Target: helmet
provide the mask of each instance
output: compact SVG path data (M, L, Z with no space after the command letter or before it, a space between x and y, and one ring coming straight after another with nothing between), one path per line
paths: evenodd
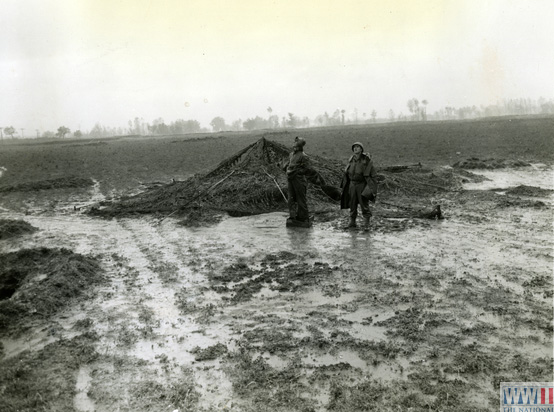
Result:
M356 143L353 143L352 147L352 151L353 151L355 146L360 146L362 150L362 152L364 151L364 147L363 147L362 143L358 142L354 142Z
M301 148L305 146L306 142L304 139L297 136L295 139L295 146L301 147Z

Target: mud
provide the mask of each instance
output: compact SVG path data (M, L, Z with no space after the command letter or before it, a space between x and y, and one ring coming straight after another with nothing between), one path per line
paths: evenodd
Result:
M497 410L499 381L552 381L552 191L549 168L489 171L480 183L459 181L448 190L430 187L424 202L408 194L396 196L399 207L408 204L422 210L441 204L445 219L434 220L379 214L383 210L400 210L377 202L370 232L343 230L348 212L338 212L315 222L313 229L286 229L284 212L233 218L224 216L214 225L193 227L179 225L179 219L138 218L96 219L74 210L72 205L83 205L99 194L91 187L87 193L78 192L58 210L47 209L45 199L37 198L25 221L40 230L33 234L0 241L3 259L19 261L17 253L35 254L55 241L56 246L95 260L108 282L94 284L94 293L77 295L43 317L22 317L11 334L2 336L3 356L0 360L2 410L152 411L156 410L323 411L392 410ZM54 271L46 262L34 257L36 270L29 280ZM23 211L1 210L1 218L22 219ZM69 256L56 249L48 249L50 256ZM528 202L543 202L540 208ZM518 184L535 189L518 189Z

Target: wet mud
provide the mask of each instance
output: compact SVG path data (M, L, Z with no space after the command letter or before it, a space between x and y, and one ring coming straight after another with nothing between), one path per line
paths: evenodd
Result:
M550 168L486 170L480 183L467 182L457 191L433 190L423 208L441 204L445 219L419 219L410 215L390 217L378 211L401 209L377 203L369 232L343 229L348 215L342 211L315 222L313 229L285 228L285 212L233 218L221 215L218 223L199 227L179 224L180 219L154 217L101 219L82 214L78 207L101 195L92 187L49 207L53 199L35 198L27 213L4 202L0 218L24 221L40 230L0 242L1 257L12 265L35 261L26 281L42 286L58 270L48 264L62 257L84 256L93 271L77 270L88 278L100 272L103 280L77 289L95 291L56 300L68 303L37 317L22 317L3 334L0 382L3 392L1 410L154 411L164 410L311 411L400 410L497 410L500 381L552 381L552 245L552 189ZM393 203L407 205L400 193Z

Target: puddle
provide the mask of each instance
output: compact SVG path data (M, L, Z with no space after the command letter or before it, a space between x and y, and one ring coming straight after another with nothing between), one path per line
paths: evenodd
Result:
M464 189L469 190L479 190L506 189L522 185L533 186L545 189L554 190L554 170L544 165L534 165L533 167L514 169L478 170L471 171L490 179L479 183L467 183L463 185Z
M77 411L82 412L93 412L96 410L94 402L88 397L87 393L90 387L90 384L92 380L90 367L86 366L81 366L78 373L76 385L75 389L77 393L74 398L74 406Z

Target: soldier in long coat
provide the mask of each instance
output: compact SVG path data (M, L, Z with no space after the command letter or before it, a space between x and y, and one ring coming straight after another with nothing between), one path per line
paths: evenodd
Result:
M348 227L353 228L358 227L356 221L358 213L358 205L360 206L364 222L364 229L369 231L370 221L372 214L369 205L369 201L375 202L377 191L377 183L375 167L369 154L365 153L362 143L356 141L352 146L353 155L350 158L348 164L345 169L345 174L342 185L343 190L341 198L341 209L350 208L350 221Z

